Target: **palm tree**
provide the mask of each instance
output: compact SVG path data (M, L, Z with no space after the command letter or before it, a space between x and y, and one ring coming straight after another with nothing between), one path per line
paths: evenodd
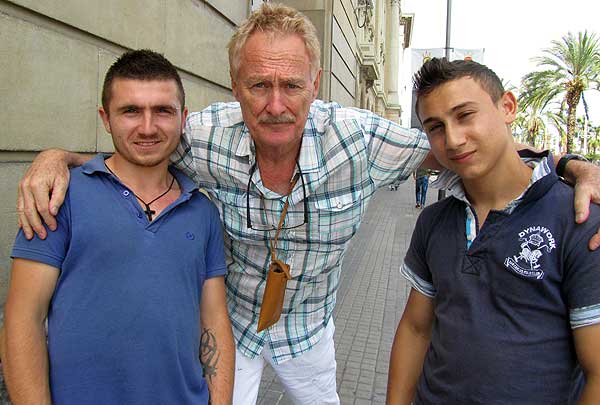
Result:
M593 135L592 136L588 143L589 151L588 155L596 157L595 156L597 155L597 150L600 146L600 125L593 127L590 130L590 135Z
M536 146L536 140L540 134L543 136L542 140L545 141L546 124L544 119L546 104L532 96L532 89L525 87L521 91L518 100L519 109L515 123L520 128L522 141L523 142L532 146Z
M594 33L588 34L587 30L577 36L569 32L561 41L551 41L552 47L543 50L544 55L533 59L542 70L529 73L523 77L523 86L526 90L526 97L522 97L523 109L533 104L537 108L543 110L550 101L564 101L566 105L567 123L566 150L568 154L573 150L573 138L576 128L576 110L584 91L592 89L595 82L595 90L599 89L598 82L600 78L600 44Z
M566 130L567 126L567 118L565 117L563 108L562 107L557 111L549 111L546 115L550 124L555 127L558 133L559 140L559 152L564 153L566 144L567 134Z
M529 106L526 110L520 110L514 123L521 129L522 139L521 141L535 147L540 146L538 141L541 137L541 148L545 149L546 131L546 124L541 110Z

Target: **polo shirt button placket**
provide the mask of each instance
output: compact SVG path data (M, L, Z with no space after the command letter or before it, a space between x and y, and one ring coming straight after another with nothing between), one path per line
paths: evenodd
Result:
M123 190L122 193L123 196L128 199L131 194L132 193L128 190ZM143 213L138 210L141 208L137 207L136 207L138 211L136 215L138 219L142 219L143 217Z

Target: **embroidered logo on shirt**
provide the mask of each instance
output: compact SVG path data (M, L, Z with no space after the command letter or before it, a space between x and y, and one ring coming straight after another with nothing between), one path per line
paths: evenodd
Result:
M530 278L543 279L544 275L544 271L541 267L540 260L544 253L549 253L556 248L556 242L550 230L542 226L532 226L523 230L518 234L521 250L518 255L506 258L504 262L505 266L512 271L522 276Z

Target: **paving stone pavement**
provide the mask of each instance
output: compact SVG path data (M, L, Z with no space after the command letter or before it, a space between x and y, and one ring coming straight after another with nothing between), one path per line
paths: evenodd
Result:
M395 191L384 189L377 192L370 204L357 234L352 241L343 263L341 280L334 315L338 394L343 405L385 404L389 356L395 330L405 304L409 288L399 273L399 267L409 243L415 221L420 211L414 207L414 181L408 180ZM293 403L285 394L272 369L266 365L259 392L258 405L289 405ZM0 404L9 404L2 380L0 374ZM428 205L436 200L437 190L431 189L428 194Z
M343 262L341 281L334 314L337 373L337 391L342 405L385 404L389 357L396 327L408 297L409 287L399 273L399 266L409 245L414 225L420 211L415 208L414 181L408 180L395 191L384 189L378 191L371 201L360 228L350 245ZM272 369L266 365L259 391L258 405L289 405L294 403L287 396ZM437 189L429 189L427 203L431 205L437 198Z

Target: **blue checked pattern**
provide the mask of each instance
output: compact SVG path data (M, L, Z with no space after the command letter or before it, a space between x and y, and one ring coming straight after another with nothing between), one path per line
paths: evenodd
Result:
M259 169L249 178L250 169L255 161L254 144L243 121L239 103L215 103L201 112L190 114L182 142L172 158L173 162L208 191L220 211L226 232L225 244L228 267L226 279L229 311L238 348L244 355L254 359L268 343L275 363L280 363L308 351L319 340L335 306L342 260L348 243L357 230L370 200L377 188L398 180L405 180L421 163L429 151L429 145L423 132L405 129L368 111L315 101L311 107L303 136L299 164L305 182L308 205L308 223L300 227L281 231L276 250L277 257L290 265L292 278L287 285L282 315L278 323L260 333L256 332L258 319L270 259L269 242L275 231L259 231L247 228L246 191L250 180L250 213L252 224L276 227L286 197L269 190L262 183ZM303 187L299 180L291 193L286 225L291 227L304 221ZM264 197L261 203L260 192Z

